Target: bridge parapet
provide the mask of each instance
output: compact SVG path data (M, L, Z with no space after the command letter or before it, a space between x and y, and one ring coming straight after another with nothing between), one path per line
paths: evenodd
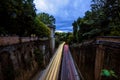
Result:
M52 55L50 47L50 40L47 38L30 37L0 37L0 80L5 80L9 79L12 80L30 80L31 77L39 70L40 70L46 66L49 62Z
M80 69L83 76L86 80L106 80L105 77L106 79L106 77L101 75L102 70L106 69L107 70L113 70L113 71L116 75L118 77L117 79L114 77L113 76L107 77L107 79L108 80L116 80L120 79L120 61L119 63L120 59L119 57L120 55L120 36L100 36L93 40L86 41L76 46L71 46L71 48L72 54L79 68Z
M19 43L23 42L27 42L34 41L38 40L38 37L0 37L0 46L10 45Z
M97 37L96 40L97 41L102 41L111 42L120 43L120 36L99 36L101 37Z

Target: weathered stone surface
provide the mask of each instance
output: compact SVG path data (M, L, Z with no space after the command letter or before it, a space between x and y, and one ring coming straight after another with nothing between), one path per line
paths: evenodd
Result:
M27 42L39 40L38 39L37 37L0 37L0 46L10 45L20 43Z
M51 53L50 46L50 41L48 40L43 40L41 41L36 38L28 38L26 37L22 38L16 37L9 38L11 37L0 37L0 80L30 80L30 79L38 70L42 69L42 67L48 64L50 57ZM38 66L38 64L35 59L35 53L34 53L36 49L40 50L41 51L40 54L43 54L44 52L43 60L41 65L44 65L41 67L42 66Z
M120 37L115 37L109 36L111 37L106 36L108 37L102 36L104 37L97 37L96 40L93 40L86 42L83 43L78 46L71 46L71 51L75 61L77 64L82 74L82 75L85 79L86 80L119 80L117 79L118 77L120 80L120 61L119 63L120 59L119 57L120 55ZM112 70L114 71L117 78L114 77L113 76L107 77L102 76L101 73L101 72L103 69Z

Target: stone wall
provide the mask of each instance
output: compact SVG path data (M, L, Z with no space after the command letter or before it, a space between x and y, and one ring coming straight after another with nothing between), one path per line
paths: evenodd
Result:
M70 47L73 57L79 68L81 73L85 80L116 80L120 79L120 61L119 63L120 59L119 57L120 55L120 37L99 37L97 38L95 39L97 40L88 41L76 46L72 46ZM101 74L104 69L108 70L108 71L112 70L117 77L116 79L113 75L112 77L112 75L108 77L102 76Z
M40 70L46 66L49 62L50 57L51 53L50 46L50 41L48 40L40 40L37 38L31 38L23 37L25 38L21 37L23 38L15 37L0 37L0 80L30 80L31 77L39 70ZM43 59L40 65L39 66L36 60L35 51L36 49L39 50L39 51L43 58L40 59Z
M76 62L79 69L82 75L80 75L84 78L81 80L94 80L94 70L95 60L96 50L94 45L92 44L88 44L88 45L74 46L73 48L73 46L69 49L71 49L71 52L73 56L75 62Z

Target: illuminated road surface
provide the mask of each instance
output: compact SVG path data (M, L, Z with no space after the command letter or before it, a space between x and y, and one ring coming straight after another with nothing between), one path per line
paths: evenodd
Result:
M76 69L71 55L69 49L68 45L64 45L63 57L62 61L62 65L61 76L61 80L80 80L80 78L79 77Z
M57 50L55 54L50 62L50 63L45 71L44 70L42 77L38 80L58 80L60 68L62 56L63 47L65 43L62 43Z
M43 71L41 76L37 79L32 79L35 80L61 80L59 79L64 80L80 80L80 78L79 77L76 69L72 58L69 50L68 45L63 45L66 43L62 43L57 50L50 62L47 68ZM62 55L63 53L63 57L62 59ZM61 69L60 67L61 65Z

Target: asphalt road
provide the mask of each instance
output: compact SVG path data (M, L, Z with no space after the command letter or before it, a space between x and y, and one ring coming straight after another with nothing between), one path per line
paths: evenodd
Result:
M64 43L62 43L59 47L58 49L51 60L47 68L43 71L39 73L37 73L39 74L32 79L33 80L60 80L61 79L62 80L80 80L80 79L77 72L76 68L74 64L74 62L70 53L68 45L64 45ZM60 79L57 79L59 78L59 70L61 72L60 75ZM60 70L60 64L62 67ZM61 60L62 60L62 64L61 65ZM63 57L62 55L63 53Z
M41 80L58 80L60 68L62 56L63 47L65 43L66 42L64 42L60 44L58 48L50 62L48 66L43 73L43 75L38 79Z
M64 45L63 57L62 61L62 65L61 76L61 80L80 80L78 73L74 64L74 62L71 55L68 45Z

